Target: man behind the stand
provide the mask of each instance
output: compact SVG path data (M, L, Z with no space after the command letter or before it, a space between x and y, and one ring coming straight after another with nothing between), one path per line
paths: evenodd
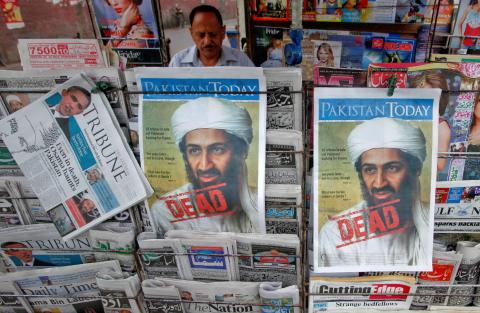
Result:
M194 8L191 12L189 17L191 26L189 30L192 38L195 44L191 47L183 50L174 55L169 65L171 67L192 67L215 66L245 66L254 67L253 62L242 51L228 47L222 45L225 35L226 28L223 24L223 20L221 14L215 7L208 5L201 5Z

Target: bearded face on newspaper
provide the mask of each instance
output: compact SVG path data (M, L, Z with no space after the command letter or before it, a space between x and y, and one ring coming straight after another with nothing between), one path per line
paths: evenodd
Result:
M155 197L149 200L150 214L158 232L163 233L171 229L243 232L260 232L264 229L263 208L259 208L259 197L257 188L264 185L259 183L263 178L261 163L265 159L258 143L265 142L264 121L260 114L264 114L265 103L260 101L260 95L225 97L214 95L175 95L175 101L168 95L159 95L144 95L140 117L142 138L141 151L145 172L156 192ZM178 86L175 79L168 80L140 77L140 84L145 92L156 86ZM181 79L178 84L188 85L190 90L202 83L199 79ZM240 86L247 83L238 79L231 83L227 81L223 82ZM215 86L207 82L204 88ZM258 88L258 81L254 81L254 88Z
M401 267L405 270L421 267L428 268L431 261L433 185L431 149L432 137L432 120L435 107L433 99L374 99L385 95L372 92L373 99L319 99L318 116L321 120L316 126L320 138L316 141L317 165L316 177L318 189L316 200L319 206L317 229L317 264L321 271L339 269L350 271L359 270ZM338 117L338 111L348 112L349 116ZM341 138L346 138L346 145L341 143ZM332 118L342 120L331 123Z

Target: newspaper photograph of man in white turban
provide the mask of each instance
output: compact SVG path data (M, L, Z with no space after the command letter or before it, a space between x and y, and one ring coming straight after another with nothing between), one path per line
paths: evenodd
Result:
M160 236L171 229L240 232L265 232L264 206L266 107L265 84L262 69L226 68L177 69L161 68L153 70L147 68L136 70L138 84L142 89L139 123L140 150L142 165L147 178L156 193L146 202L153 225Z
M314 97L314 267L314 272L421 271L432 271L434 196L436 171L437 141L438 102L441 93L441 89L396 89L392 97L387 96L387 89L353 88L315 88Z

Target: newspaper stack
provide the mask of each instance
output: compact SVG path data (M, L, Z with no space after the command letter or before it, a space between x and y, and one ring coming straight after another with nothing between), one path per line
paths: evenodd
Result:
M474 299L473 295L475 292L475 286L478 282L480 273L479 271L480 263L480 245L478 242L468 241L458 241L456 248L456 252L463 255L455 280L455 285L465 285L465 287L459 286L451 288L451 295L448 301L448 306L466 306L472 303ZM464 296L458 296L460 295L466 295Z
M140 280L136 274L134 275L128 273L108 272L97 273L96 279L97 285L103 298L102 302L105 313L110 313L123 312L127 311L131 313L142 313L141 306L139 305L141 289Z
M31 224L33 222L42 221L42 218L45 214L42 207L38 205L38 200L34 198L27 199L27 195L35 197L34 196L29 184L22 175L21 171L18 169L6 169L2 168L0 171L0 199L1 203L0 222L0 228L11 227L19 225ZM11 157L8 151L5 152Z
M174 285L168 285L164 282L160 280L152 279L147 279L142 282L142 289L144 297L145 309L147 313L163 313L167 312L176 313L186 313L183 305L179 290Z
M431 305L447 305L448 297L444 295L452 293L452 286L455 280L462 258L462 254L457 254L453 251L446 252L433 250L433 270L429 272L420 272L417 279L419 286L417 288L417 295L413 299L411 307L412 310L426 309ZM420 285L437 285L437 287L427 286L429 287L423 287ZM431 294L444 294L441 296L434 296Z
M95 86L89 78L81 74L69 80L46 95L0 121L0 134L22 171L31 183L35 193L64 240L68 240L93 227L145 199L152 191L142 172L132 154L105 97L100 93L91 93Z
M262 313L299 313L300 311L299 304L300 306L300 298L298 286L294 285L288 287L282 288L280 283L261 283L259 287L259 294L261 302L265 306L262 306Z
M138 241L141 251L143 268L148 278L159 277L169 277L193 280L197 279L206 280L215 280L264 281L275 281L282 282L284 286L296 285L300 284L300 242L296 235L281 234L277 235L194 232L172 230L166 233L166 239L156 239L155 233L143 233L138 236Z
M154 280L150 279L143 281L142 286L146 301L149 313L158 312L169 312L202 313L206 312L215 313L231 312L260 313L259 282L202 282L182 280L167 278L158 278ZM180 295L180 303L179 300L178 295Z
M265 203L266 207L265 214L267 233L280 234L298 234L303 213L298 209L302 202L301 187L303 179L303 149L304 151L302 132L303 128L302 79L302 73L300 69L294 68L269 68L264 70L267 86L267 118L266 161L265 178L266 186Z
M302 133L298 131L278 130L267 130L266 163L265 180L266 184L301 184L303 180L303 148Z
M303 112L302 95L302 74L300 69L294 68L271 68L263 70L266 78L267 88L267 129L281 129L302 131L302 116Z
M315 313L327 311L349 310L353 308L356 310L383 310L387 311L398 310L408 310L412 301L413 295L416 289L414 277L396 276L376 276L374 277L347 277L343 278L323 277L314 277L310 279L309 290L310 294L309 299L309 313Z
M118 260L125 271L133 271L135 267L134 251L135 247L135 235L134 228L126 231L120 227L116 227L115 222L108 221L74 238L63 241L56 228L53 224L42 224L19 226L12 228L0 229L0 260L4 265L4 272L10 272L35 269L45 267L75 265L110 260Z
M24 308L31 312L102 312L103 308L99 290L96 283L96 274L103 271L116 272L121 273L119 261L108 261L89 264L85 264L69 266L58 268L54 271L48 268L7 274L0 277L0 282L1 290L7 289L11 293L29 296L27 297L18 297L17 301L23 304ZM11 297L12 305L17 305Z
M265 210L266 229L268 234L300 234L303 217L302 202L302 190L301 185L290 185L277 184L273 185L266 185Z
M302 133L294 130L268 130L267 135L265 181L266 181L265 214L267 233L280 234L298 234L301 228L302 212L301 208L302 200L302 191L301 186L303 179L303 146Z

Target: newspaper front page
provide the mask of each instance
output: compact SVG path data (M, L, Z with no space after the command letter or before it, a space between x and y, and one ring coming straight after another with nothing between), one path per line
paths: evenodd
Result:
M266 184L300 184L303 180L303 146L302 133L298 131L286 130L267 130L266 148L267 152L266 157L266 175L265 180Z
M128 273L108 272L102 272L96 274L96 282L102 296L103 296L102 303L105 313L143 313L138 302L144 299L140 294L141 289L140 280L136 274L133 275Z
M22 66L24 70L36 69L91 68L103 68L107 66L103 52L100 47L98 40L94 39L18 39L18 49Z
M298 286L294 285L288 287L282 288L280 283L261 283L259 287L259 294L261 302L265 306L262 306L262 313L300 313L300 298Z
M437 111L441 89L396 89L394 95L389 97L386 89L328 88L315 88L314 155L314 271L320 272L407 271L431 270L433 233L434 194L437 142Z
M263 70L266 78L267 88L267 129L280 129L301 131L302 129L302 86L302 73L300 69L292 68L272 68Z
M304 211L302 207L301 208L303 195L301 185L290 185L276 184L274 185L266 185L265 208L265 217L267 233L274 234L300 234Z
M101 296L95 279L97 272L106 271L121 272L119 263L116 261L108 261L96 263L69 266L58 268L53 271L50 268L12 273L0 276L0 285L6 285L13 284L17 294L26 295L30 297L18 297L25 307L31 306L34 312L80 313L87 312L103 312L102 300L94 297Z
M480 184L476 181L460 181L458 182L437 182L435 212L435 231L446 233L469 232L480 232Z
M396 275L384 275L386 276L364 277L347 277L343 278L323 277L314 277L310 279L309 290L310 291L308 313L317 313L327 311L341 311L366 310L370 311L375 310L388 311L409 310L416 287L414 278Z
M66 241L143 200L151 193L151 189L127 145L105 97L100 93L91 93L94 84L81 73L34 102L0 121L0 131L4 141L22 171L29 180L37 196L61 235Z
M145 303L144 307L147 313L186 313L181 298L179 290L174 286L168 285L162 281L154 279L145 279L142 283L142 290L144 295Z
M6 263L9 272L36 269L39 267L64 266L95 262L95 257L93 250L93 246L86 233L74 238L66 241L62 241L54 225L50 224L33 225L20 226L0 230L0 249L2 261Z
M219 313L230 312L257 313L261 312L259 293L259 282L202 282L162 278L157 278L158 281L162 282L167 286L173 286L177 288L181 296L181 298L186 313Z
M39 91L51 90L65 82L69 79L83 72L91 79L95 82L109 85L111 89L116 88L118 89L105 94L113 111L119 122L122 126L128 124L128 112L123 93L120 89L126 84L123 77L117 69L113 68L83 68L81 69L36 70L14 71L0 70L0 101L2 101L10 114L18 110L41 97L43 94Z
M446 252L433 250L433 270L429 272L419 272L418 279L417 295L413 297L411 308L413 310L427 309L431 305L447 305L448 297L444 294L450 294L460 265L463 256L452 251ZM435 294L442 294L444 295L435 296ZM429 286L421 286L422 285L431 285Z
M148 199L151 220L157 232L164 233L170 229L180 229L243 232L265 232L264 210L265 144L266 100L264 75L260 68L216 68L138 68L137 73L138 87L142 90L139 120L141 162L145 173L155 191L154 196Z

